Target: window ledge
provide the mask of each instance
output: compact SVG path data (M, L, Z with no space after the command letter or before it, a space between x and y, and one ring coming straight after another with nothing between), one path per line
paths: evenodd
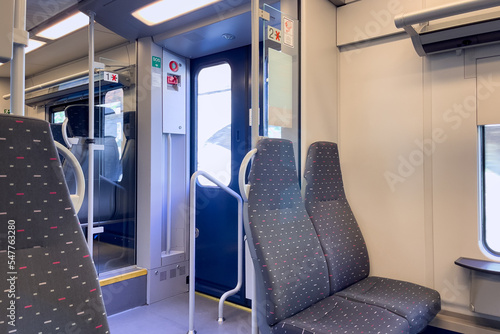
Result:
M491 261L479 260L468 258L461 257L455 261L456 265L472 270L495 275L500 275L500 263L495 262Z

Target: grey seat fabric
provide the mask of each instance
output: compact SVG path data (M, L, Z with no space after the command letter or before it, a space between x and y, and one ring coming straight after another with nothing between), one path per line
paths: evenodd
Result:
M329 295L328 272L320 244L303 204L299 189L292 143L287 141L266 139L259 142L257 146L258 152L254 159L249 177L250 189L248 201L249 228L257 259L256 270L260 271L266 293L266 322L271 326L307 308Z
M408 322L402 317L386 310L337 296L329 296L330 290L329 276L325 257L315 230L305 209L299 188L292 143L288 140L274 139L263 139L257 145L257 152L252 165L249 177L250 188L245 220L245 225L250 251L256 270L257 289L260 296L257 301L257 307L263 310L259 314L259 318L265 318L266 322L259 321L261 333L313 333L318 334L339 332L346 333L360 333L362 328L367 333L408 333Z
M75 332L100 334L109 332L105 310L95 268L71 202L49 126L46 121L0 114L0 190L0 272L3 273L0 282L0 290L12 292L0 294L0 305L3 305L0 312L0 333L46 333ZM12 276L17 276L14 291L7 279ZM15 312L9 311L6 306L15 303Z
M437 291L415 284L386 278L374 277L367 277L369 273L369 262L365 243L359 227L346 198L342 178L337 144L329 142L317 142L310 146L307 157L305 173L305 178L307 182L305 200L307 210L315 227L326 257L331 281L331 288L330 293L340 297L384 308L407 319L410 325L410 333L417 333L426 327L428 323L440 311L440 297Z
M423 286L403 281L379 277L369 277L337 293L336 296L381 307L401 316L407 319L410 326L410 333L418 333L424 329L440 310L440 297L438 292Z
M329 333L347 333L351 334L366 333L409 333L409 327L408 322L403 318L385 309L357 302L352 302L334 295L326 298L317 303L306 310L292 317L281 322L274 327L273 334L306 334Z

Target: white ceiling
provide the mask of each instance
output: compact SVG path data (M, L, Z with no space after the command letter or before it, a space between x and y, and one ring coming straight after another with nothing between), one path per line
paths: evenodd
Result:
M150 36L158 44L172 51L189 58L193 58L250 44L250 0L223 0L216 4L152 27L146 25L132 17L131 12L156 0L27 0L27 29L32 36L54 22L79 10L85 13L91 11L95 13L95 53L143 37ZM26 77L46 71L57 66L87 57L88 53L88 29L84 28L57 40L52 42L26 55ZM0 67L0 77L10 77L10 66L8 62ZM230 40L225 39L221 36L227 33L234 35L236 39ZM279 0L268 0L269 4Z
M71 62L88 56L88 29L86 27L50 43L38 49L26 54L26 64L25 75L28 77L48 70L57 66ZM50 1L42 0L27 0L26 26L31 36L53 22L78 10L77 6L80 3L76 0L54 0ZM95 53L127 42L128 40L118 35L99 24L95 24ZM10 77L10 62L0 66L0 77Z

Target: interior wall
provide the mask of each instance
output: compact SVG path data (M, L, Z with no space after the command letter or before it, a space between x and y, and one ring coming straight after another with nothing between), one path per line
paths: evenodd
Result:
M335 34L330 33L336 31L336 7L327 0L301 0L301 7L301 127L302 131L301 142L302 163L304 167L308 147L314 142L321 140L338 141L338 125L337 120L338 100L337 96L338 88L338 68L337 63L338 55Z
M445 310L478 316L469 310L469 271L455 265L454 261L461 256L479 259L489 259L480 249L479 243L477 163L476 90L476 78L467 74L469 51L458 54L454 51L422 58L417 55L410 40L403 34L381 35L377 39L342 47L339 59L339 137L341 161L347 195L367 242L372 268L371 274L406 280L435 288L440 292ZM378 22L377 17L398 0L376 0L368 10L372 16L350 25L358 30ZM423 8L454 2L425 0L420 3Z
M4 113L5 110L10 110L10 101L3 98L4 95L10 94L10 79L8 78L0 78L0 113ZM6 66L8 65L4 65L2 66Z

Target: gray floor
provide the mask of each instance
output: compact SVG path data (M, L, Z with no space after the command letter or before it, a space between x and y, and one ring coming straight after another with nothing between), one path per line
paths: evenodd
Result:
M141 307L114 315L110 316L108 320L110 325L111 334L186 334L188 330L188 294L186 293L150 305ZM224 318L227 320L221 325L217 324L218 302L196 294L195 330L200 334L250 334L251 330L250 319L251 315L248 311L233 307L230 305L225 305L224 310Z

